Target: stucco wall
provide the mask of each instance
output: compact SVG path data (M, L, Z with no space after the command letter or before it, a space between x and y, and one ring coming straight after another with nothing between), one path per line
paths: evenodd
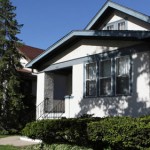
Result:
M69 48L69 49L63 52L63 54L58 55L55 59L54 65L55 64L66 61L79 58L85 57L91 55L105 52L115 50L115 49L124 47L129 46L132 44L132 45L137 43L138 42L124 41L117 41L119 42L106 40L105 41L103 40L82 40L82 41Z
M132 77L133 75L132 95L130 96L117 96L111 97L89 98L83 98L85 84L84 69L85 71L84 64L73 65L73 89L72 98L68 99L67 97L65 104L66 102L66 117L75 117L79 116L83 114L93 114L100 117L116 115L124 115L129 116L127 115L134 116L134 117L144 115L150 113L150 52L145 52L141 53L137 53L132 55L133 61L133 72Z
M145 26L144 24L140 24L140 26L134 19L133 21L131 17L129 21L128 19L126 20L127 22L127 30L148 30ZM112 15L112 16L107 22L105 26L107 26L107 24L113 23L114 22L119 21L125 18L129 18L128 17L127 15L127 17L123 16L124 17L118 16L121 14L116 15L118 14L116 14ZM101 29L104 30L105 30L105 28L105 27Z
M45 79L45 73L39 73L37 76L37 95L36 106L38 106L44 99L44 85L45 81L44 83Z

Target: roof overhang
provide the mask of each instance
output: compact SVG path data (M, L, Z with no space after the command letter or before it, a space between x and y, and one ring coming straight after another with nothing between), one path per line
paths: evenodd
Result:
M87 39L92 39L115 40L127 40L140 41L149 40L150 38L150 31L123 31L115 30L111 31L103 30L104 31L100 30L96 31L94 30L90 31L92 30L86 31L88 30L84 30L80 31L73 31L71 32L67 35L61 39L51 46L43 53L34 59L25 66L29 68L34 68L38 69L40 63L42 63L55 56L59 53L60 53L63 47L66 47L72 45L78 41L82 39L89 38Z

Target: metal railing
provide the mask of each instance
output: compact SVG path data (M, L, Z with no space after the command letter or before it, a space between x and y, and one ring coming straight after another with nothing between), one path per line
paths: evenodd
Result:
M49 99L46 99L40 103L36 108L36 114L37 118L36 118L37 120L42 119L50 119L57 118L61 118L62 116L65 111L65 105L64 100L53 100L53 102L49 101Z

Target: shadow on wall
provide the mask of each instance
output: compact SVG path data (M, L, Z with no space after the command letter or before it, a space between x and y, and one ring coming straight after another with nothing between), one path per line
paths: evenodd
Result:
M85 98L81 100L79 104L80 108L80 112L76 116L80 116L84 114L93 113L92 110L96 108L99 110L95 113L99 116L114 116L118 115L127 116L131 116L136 117L150 114L150 47L149 49L148 47L149 51L145 53L137 53L139 54L134 53L133 63L132 68L133 76L132 74L133 80L132 91L132 95L130 96L118 97L120 96L109 97L89 98Z

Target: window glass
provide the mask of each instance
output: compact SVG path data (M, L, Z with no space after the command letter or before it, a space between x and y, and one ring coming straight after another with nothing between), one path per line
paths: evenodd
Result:
M96 96L96 89L97 91L96 86L96 63L89 63L91 64L87 64L86 67L86 96Z
M111 93L111 60L107 60L105 61L101 61L100 64L100 95L110 95Z
M116 63L116 70L117 68L116 74L117 72L116 77L116 94L129 94L129 83L130 67L130 61L129 57L119 57L121 58L117 58Z
M114 25L109 25L108 27L107 25L107 30L114 30Z
M118 24L118 30L125 30L125 22L121 22L119 23Z

